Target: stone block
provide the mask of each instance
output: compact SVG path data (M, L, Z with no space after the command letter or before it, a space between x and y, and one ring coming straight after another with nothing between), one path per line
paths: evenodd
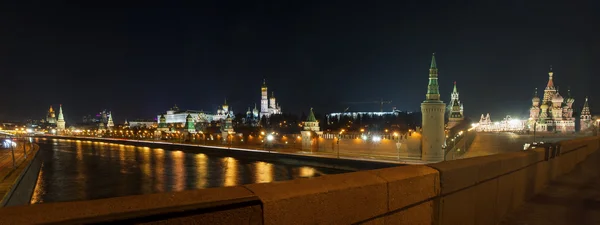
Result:
M497 196L496 203L496 218L498 219L504 217L508 212L512 210L513 200L513 194L516 183L515 185L514 181L515 175L516 174L512 173L499 177L498 182Z
M520 152L516 152L503 154L499 157L503 157L501 164L501 173L504 174L519 170L533 163L531 159L533 153L525 152L526 151L522 151Z
M550 167L550 162L546 161L539 163L535 165L536 169L535 182L534 189L536 194L541 192L548 184L550 181L551 174Z
M404 225L408 224L413 225L430 225L433 223L433 219L432 215L434 214L434 201L427 201L415 206L399 211L390 214L385 216L384 219L386 225Z
M82 223L72 221L87 221L86 223L116 222L127 219L149 217L160 214L164 215L180 212L192 212L199 209L206 210L244 202L256 202L255 206L260 207L260 203L253 193L243 187L226 187L222 188L215 188L177 192L169 192L144 195L139 195L84 201L49 203L25 206L7 207L0 211L0 217L5 224L26 224L55 223L59 224L68 223ZM218 225L218 218L224 219L224 223L233 220L218 215L230 215L234 217L245 218L250 222L261 221L261 213L256 211L256 207L251 210L235 207L225 210L217 210L203 216L211 217L211 213L220 214L210 218Z
M181 217L172 218L164 220L145 223L139 223L142 224L152 225L157 224L202 224L221 225L238 224L259 225L263 225L262 216L262 210L259 204L255 206L249 206L227 210L213 212Z
M527 187L529 182L527 174L527 170L523 169L523 170L516 171L512 174L513 178L513 185L512 204L510 207L511 210L514 210L524 202L526 198L526 193Z
M483 157L477 157L473 158L463 159L443 162L427 165L438 170L440 174L440 184L441 190L440 194L444 195L460 189L475 185L478 181L479 175L479 167L482 163L478 160Z
M498 222L500 218L496 218L496 209L497 205L496 203L498 195L498 179L494 179L480 184L474 187L475 211L475 224L480 225L493 224L497 224L497 220Z
M472 187L472 188L465 189L448 195L441 198L440 203L440 214L439 223L435 224L446 225L475 225L475 197L476 189Z
M403 166L397 167L367 171L382 178L388 182L388 191L389 211L393 211L405 207L409 205L428 200L439 195L440 191L439 172L436 170L426 166Z
M387 187L387 182L381 178L369 172L363 171L352 173L329 175L314 178L293 180L282 182L244 185L262 200L263 206L263 214L264 224L348 224L362 222L384 214L388 210Z

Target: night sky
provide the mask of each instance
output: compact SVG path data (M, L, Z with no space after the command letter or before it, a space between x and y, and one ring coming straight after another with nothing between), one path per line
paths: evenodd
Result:
M550 65L554 67L555 83L565 97L569 85L575 98L575 111L580 112L585 95L590 96L592 112L600 112L600 97L592 86L599 82L600 40L600 8L598 1L488 1L415 1L191 1L187 4L169 1L159 4L145 2L67 1L42 1L38 4L4 4L0 6L0 73L3 98L0 107L0 121L44 118L48 105L62 103L67 122L80 122L83 115L94 114L105 108L111 110L117 123L122 123L124 119L151 118L176 104L182 109L213 110L227 98L233 110L239 112L259 103L261 81L266 78L270 93L274 91L283 111L298 114L312 107L318 112L340 111L348 107L352 110L380 110L377 104L341 104L345 102L375 101L381 98L394 101L384 109L391 110L392 105L401 110L417 111L425 97L431 52L436 52L442 97L448 104L453 81L457 81L466 115L478 119L480 114L490 112L494 120L508 114L521 117L527 116L534 88L540 89L540 97L548 79L547 73Z

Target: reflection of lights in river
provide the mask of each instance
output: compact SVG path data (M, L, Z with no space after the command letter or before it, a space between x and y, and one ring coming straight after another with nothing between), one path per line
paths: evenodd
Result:
M195 156L197 170L196 179L196 188L202 189L201 188L206 188L207 179L208 175L207 164L208 157L205 154L199 153Z
M182 151L176 150L175 150L171 152L171 154L174 168L173 169L174 186L173 190L176 191L183 191L185 188L185 169L184 165L185 155Z
M43 201L42 196L46 193L44 181L44 168L43 170L44 164L42 163L40 171L38 175L35 187L30 202L30 204L34 204L43 203Z
M310 167L300 167L300 177L313 177L315 174L315 169Z
M160 149L155 149L151 152L155 153L151 155L155 156L154 157L155 166L154 168L155 172L155 176L154 176L157 182L155 184L154 190L161 191L165 191L164 188L164 182L165 176L164 169L164 150Z
M233 158L229 157L226 157L222 159L222 160L225 167L224 173L224 182L223 186L233 186L237 185L237 162L238 161Z
M255 182L258 183L263 183L272 182L273 180L273 164L268 163L264 162L258 162L254 165L256 165L256 172L255 176L256 180Z

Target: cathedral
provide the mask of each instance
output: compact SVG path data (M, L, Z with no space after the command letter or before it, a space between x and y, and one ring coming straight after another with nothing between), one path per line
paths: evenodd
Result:
M52 106L50 106L46 119L46 122L50 124L55 125L57 121L56 116L55 118L55 113Z
M266 84L266 80L263 80L263 84L261 88L261 105L260 118L265 117L267 118L274 114L282 114L281 107L276 103L276 99L273 91L271 98L268 98L268 93Z
M575 100L571 96L569 89L567 93L567 98L563 98L560 94L558 88L555 88L553 81L553 73L552 68L550 68L549 75L549 79L543 95L543 99L539 99L536 88L532 102L532 106L530 109L530 117L528 121L528 126L530 130L535 130L539 132L551 132L570 133L575 132L575 119L573 116L573 104Z

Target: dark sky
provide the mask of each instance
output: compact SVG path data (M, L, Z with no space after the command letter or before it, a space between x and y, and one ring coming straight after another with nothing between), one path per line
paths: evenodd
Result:
M600 81L597 64L600 60L600 10L598 1L455 1L432 0L396 1L221 1L190 1L186 4L169 1L159 4L145 2L67 1L42 1L38 4L3 4L0 8L0 73L3 97L0 107L0 121L44 117L49 104L63 104L67 122L79 122L84 114L94 114L105 108L113 111L116 122L120 123L127 118L150 118L176 104L182 108L213 110L227 98L233 110L245 112L247 107L259 102L262 79L266 78L270 91L274 91L284 111L299 114L313 106L317 112L339 111L349 106L351 110L380 110L377 104L348 105L341 102L391 100L397 109L417 111L425 96L431 52L436 52L443 100L448 102L453 81L457 81L467 116L477 117L482 113L491 112L493 119L509 114L514 116L526 116L534 88L544 89L549 65L553 65L556 83L565 96L567 87L571 86L577 112L581 110L584 96L590 95L592 111L600 112L600 97L592 85Z

